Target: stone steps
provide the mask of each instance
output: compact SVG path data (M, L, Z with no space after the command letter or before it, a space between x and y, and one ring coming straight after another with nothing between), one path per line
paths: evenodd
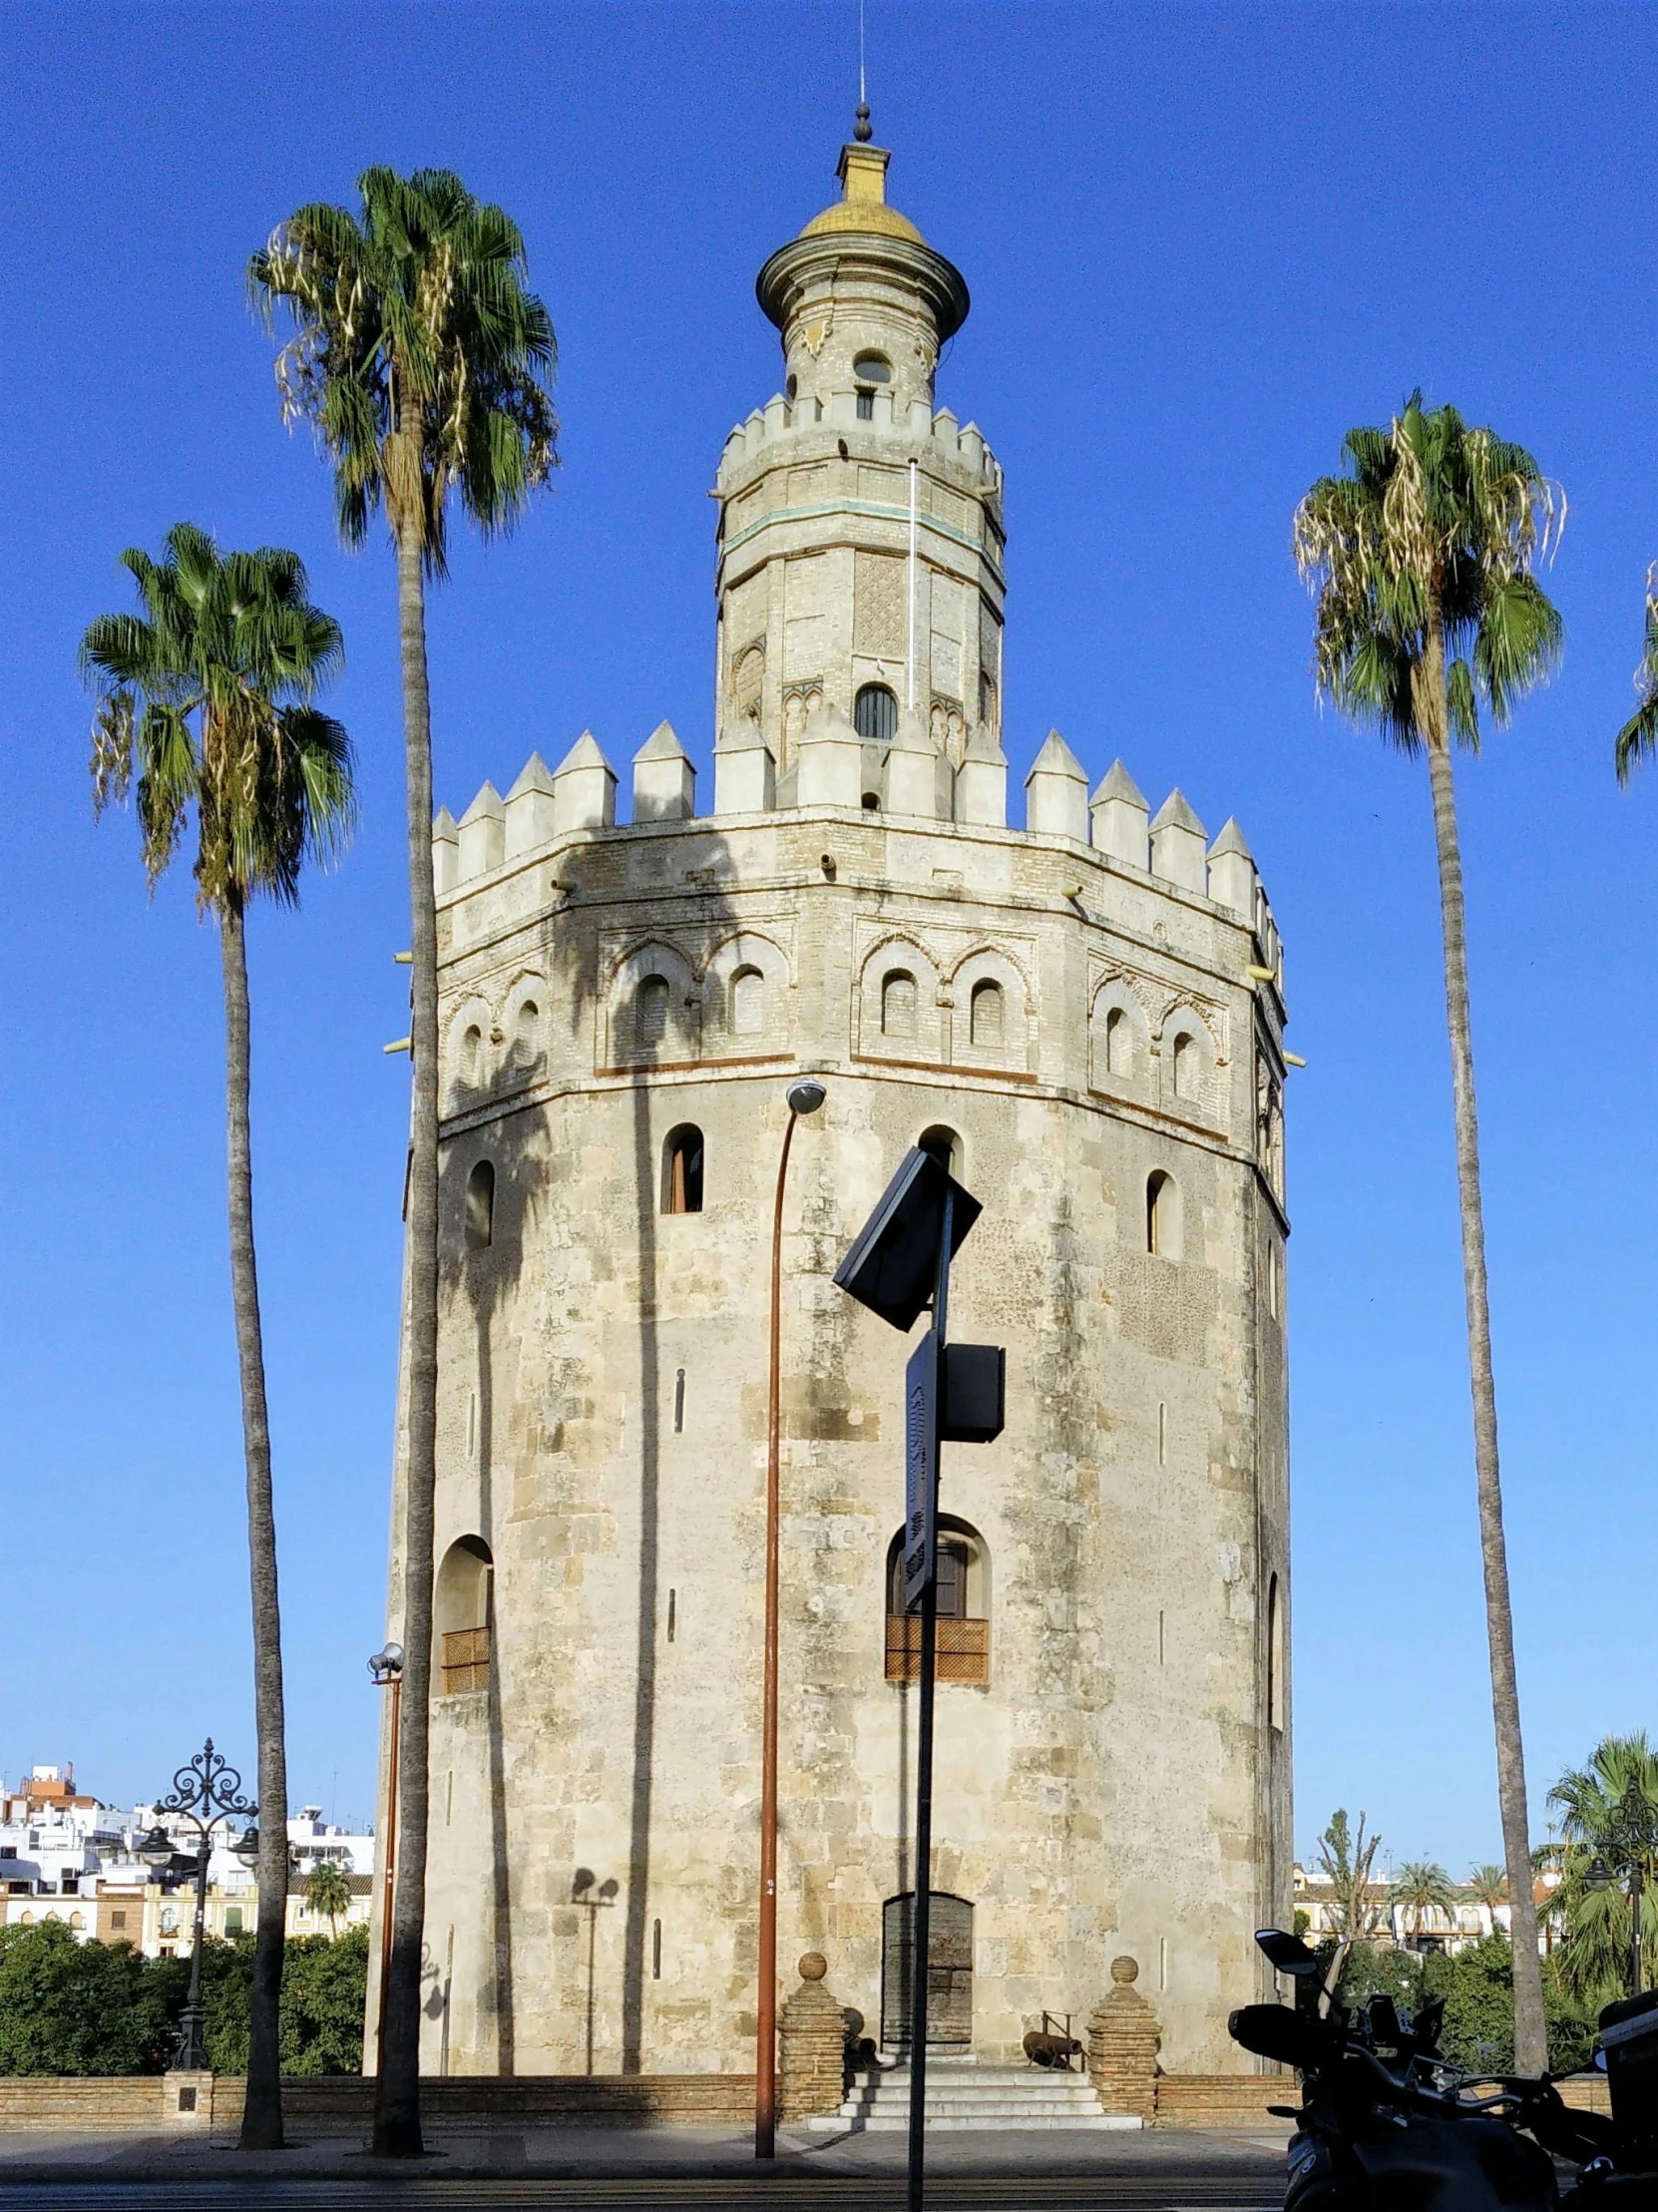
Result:
M981 2064L971 2059L932 2059L927 2070L927 2124L929 2131L1000 2130L1136 2130L1141 2124L1136 2116L1106 2113L1086 2075L1023 2065ZM910 2068L904 2064L861 2074L837 2115L813 2120L813 2128L871 2132L906 2132L909 2122Z

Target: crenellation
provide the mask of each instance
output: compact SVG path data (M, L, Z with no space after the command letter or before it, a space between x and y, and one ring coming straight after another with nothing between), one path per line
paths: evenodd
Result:
M485 873L499 866L505 856L505 813L502 799L491 782L486 781L462 817L458 828L458 876L462 879Z
M688 818L694 816L695 768L670 723L663 719L633 756L631 816L634 823Z
M614 826L617 773L590 731L585 731L561 761L553 776L553 826L555 834L581 828L606 828Z
M440 807L433 824L433 863L435 895L441 899L447 895L459 878L459 846L457 825L448 807Z
M1229 817L1209 849L1207 857L1207 895L1215 902L1253 923L1256 912L1256 875L1252 856L1235 817Z
M538 752L533 753L507 795L504 859L512 860L549 842L555 832L555 780Z
M1206 860L1207 835L1204 826L1178 789L1172 791L1150 823L1151 872L1186 889L1207 895Z
M1118 757L1096 787L1090 805L1090 840L1095 848L1141 871L1149 870L1149 805Z
M1026 778L1027 806L1027 829L1037 833L1064 837L1085 845L1088 841L1089 820L1086 772L1056 728L1050 731Z

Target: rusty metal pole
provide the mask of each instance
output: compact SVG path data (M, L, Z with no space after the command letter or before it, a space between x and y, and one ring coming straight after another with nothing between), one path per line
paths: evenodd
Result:
M770 1289L766 1498L760 1885L756 2024L755 2159L769 2160L775 2156L776 2100L776 1929L779 1581L780 1310L783 1209L788 1165L797 1118L817 1110L825 1097L822 1085L803 1079L788 1091L789 1119L783 1137L775 1192Z

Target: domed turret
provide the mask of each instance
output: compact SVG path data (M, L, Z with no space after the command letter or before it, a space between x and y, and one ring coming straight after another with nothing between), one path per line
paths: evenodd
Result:
M716 811L739 811L766 779L753 773L756 743L770 754L777 805L798 803L798 745L813 714L836 707L864 743L862 794L866 807L888 808L885 761L901 711L909 711L952 767L977 729L999 739L1003 604L1001 472L977 430L934 408L934 374L942 345L964 322L971 302L963 276L885 197L890 154L857 138L840 151L841 198L768 258L756 281L759 303L783 336L785 390L731 434L720 467L718 751L734 764L722 783L716 757Z

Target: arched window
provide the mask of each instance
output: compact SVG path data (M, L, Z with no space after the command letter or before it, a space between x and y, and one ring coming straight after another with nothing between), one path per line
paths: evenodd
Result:
M853 374L859 381L874 384L887 384L891 378L891 365L887 357L876 351L869 351L858 354L853 363Z
M898 710L897 698L891 688L882 683L870 683L861 687L854 697L854 728L859 737L869 741L890 742L896 733Z
M468 1026L463 1035L460 1053L460 1072L462 1080L470 1085L476 1085L481 1080L482 1068L483 1034L480 1026L475 1023Z
M1188 1033L1181 1033L1174 1039L1172 1055L1173 1094L1178 1100L1189 1101L1199 1098L1201 1087L1201 1064L1196 1039Z
M731 980L730 993L731 1029L736 1035L756 1035L762 1031L764 1024L765 985L761 971L752 965L737 969Z
M514 1056L518 1067L527 1070L534 1067L540 1056L540 1007L536 999L530 998L520 1004L516 1017L514 1041Z
M488 1248L493 1242L493 1213L495 1198L495 1167L489 1159L481 1159L471 1168L466 1187L465 1214L465 1243L469 1252Z
M915 1040L917 1025L917 992L916 979L910 971L900 969L889 972L883 980L881 998L881 1028L883 1036L900 1040Z
M69 1915L69 1925L72 1931L81 1931L85 1929L86 1923L84 1914L77 1909Z
M994 731L997 719L997 686L995 678L988 672L982 670L980 678L980 722L988 728Z
M433 1589L433 1617L445 1695L488 1689L492 1651L493 1563L490 1548L480 1537L468 1535L456 1540L444 1554Z
M986 979L973 985L970 1002L970 1037L973 1047L984 1050L1000 1050L1004 1041L1004 995L1002 987L997 981Z
M1148 1252L1172 1259L1181 1257L1180 1207L1178 1186L1166 1172L1157 1169L1149 1176L1146 1187L1146 1248Z
M652 1048L661 1041L666 1032L669 1001L669 987L665 978L653 974L642 979L637 987L635 1002L635 1034L638 1047L643 1051Z
M1127 1013L1120 1007L1113 1007L1107 1012L1104 1031L1106 1073L1113 1078L1127 1079L1133 1074L1133 1034Z
M704 1150L702 1131L694 1125L682 1124L669 1133L664 1146L662 1211L672 1214L696 1213L702 1211Z
M1285 1639L1280 1580L1275 1572L1269 1580L1267 1648L1267 1705L1269 1726L1281 1730L1286 1726L1285 1703Z
M965 1522L940 1516L937 1572L937 1681L984 1687L989 1681L989 1558L983 1538ZM905 1682L920 1679L921 1614L904 1612L904 1530L900 1530L889 1547L887 1583L886 1680Z
M934 1158L959 1180L963 1179L961 1171L961 1142L956 1132L942 1125L936 1125L924 1131L917 1141L920 1149Z

